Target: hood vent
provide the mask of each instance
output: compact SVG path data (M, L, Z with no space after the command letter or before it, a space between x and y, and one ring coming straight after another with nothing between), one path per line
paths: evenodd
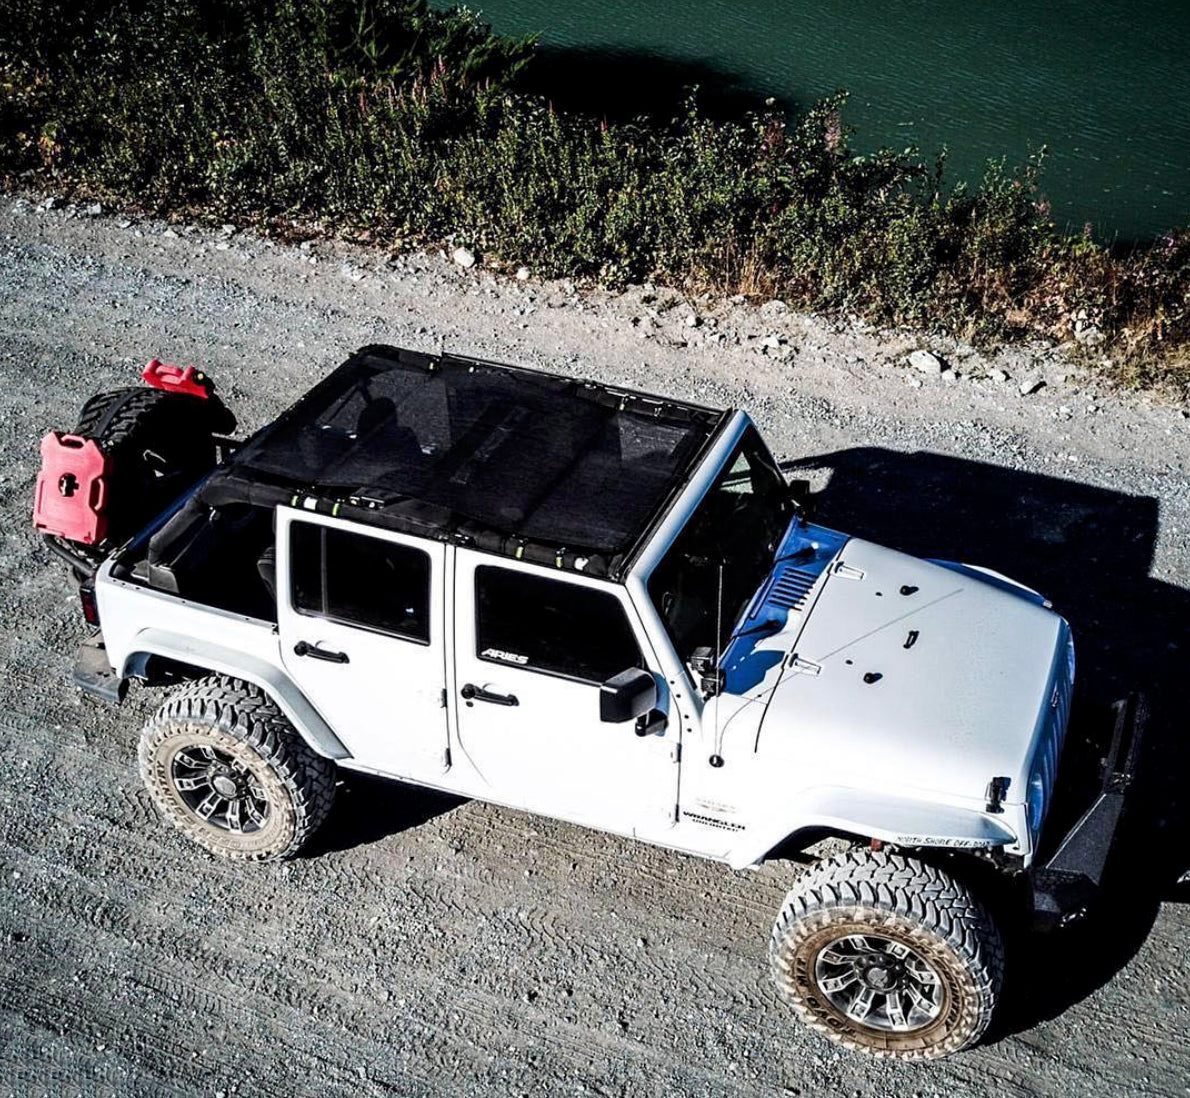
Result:
M768 601L789 611L800 611L822 568L814 570L785 566L777 574L768 596Z

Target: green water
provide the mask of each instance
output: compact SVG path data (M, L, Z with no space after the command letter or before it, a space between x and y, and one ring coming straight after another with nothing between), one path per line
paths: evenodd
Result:
M605 100L618 115L633 101L664 106L668 87L698 81L725 109L769 94L786 104L801 105L842 87L853 93L845 118L858 132L858 148L917 146L930 154L947 145L953 178L979 178L986 158L1005 155L1020 160L1040 144L1050 146L1042 186L1058 223L1078 228L1089 221L1102 239L1138 240L1190 222L1190 0L1019 0L1015 3L961 0L655 0L650 5L626 0L470 0L501 33L543 32L544 66L538 77L558 98L589 107Z

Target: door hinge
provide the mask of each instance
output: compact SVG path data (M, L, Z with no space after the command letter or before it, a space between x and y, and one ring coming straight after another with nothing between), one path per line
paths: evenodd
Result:
M676 823L680 821L680 804L675 804L673 811L673 822Z
M680 763L681 759L681 742L674 744L671 749L671 760L675 763Z
M440 707L446 708L447 704L447 697L448 697L446 688L445 687L440 690Z
M452 760L451 749L448 747L444 749L443 756L443 769L449 769L452 764Z

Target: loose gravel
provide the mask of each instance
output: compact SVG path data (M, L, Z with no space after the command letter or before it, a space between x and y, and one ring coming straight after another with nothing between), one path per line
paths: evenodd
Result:
M0 662L0 1092L16 1095L316 1095L879 1096L1190 1095L1190 922L1182 845L1190 833L1185 726L1190 609L1190 423L1183 408L1102 389L1055 349L1035 346L985 354L955 341L932 341L794 314L779 303L712 302L649 286L614 295L494 274L441 253L396 256L326 242L286 247L223 227L167 225L0 194L0 570ZM812 481L821 521L910 551L986 564L1045 591L1075 627L1085 691L1102 699L1139 685L1155 695L1147 790L1129 819L1129 844L1096 920L1039 944L1023 939L1009 956L1009 996L990 1042L935 1066L883 1065L840 1052L802 1029L768 986L766 936L795 868L781 862L743 873L562 824L371 780L351 779L309 858L260 868L221 863L186 843L157 818L135 772L138 729L161 696L140 689L117 711L81 697L65 682L83 627L66 578L29 529L29 507L41 434L70 424L88 394L132 382L147 357L203 366L250 431L272 417L355 348L370 341L475 354L749 410L792 475Z

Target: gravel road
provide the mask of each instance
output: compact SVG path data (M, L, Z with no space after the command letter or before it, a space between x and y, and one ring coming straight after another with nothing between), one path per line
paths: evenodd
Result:
M1185 883L1190 789L1186 728L1190 605L1190 422L1179 407L1097 389L1058 353L1041 348L985 356L953 341L931 344L948 367L941 373L906 365L913 338L761 307L703 302L640 287L619 296L494 277L433 254L396 258L339 245L281 246L239 233L81 215L0 194L0 572L0 662L0 1092L23 1095L575 1095L1134 1096L1190 1095L1190 907ZM884 1065L841 1053L802 1031L767 984L766 933L795 869L780 863L743 873L537 818L374 781L352 779L310 858L247 870L213 861L158 821L134 769L137 731L159 697L136 691L119 711L82 699L64 682L82 627L67 580L28 528L37 439L50 427L68 427L91 392L131 382L148 356L203 365L250 430L269 419L358 345L374 341L457 350L749 409L790 471L813 480L821 521L912 551L988 564L1047 592L1075 626L1084 690L1100 699L1139 685L1157 702L1146 773L1102 911L1094 921L1044 942L1017 942L997 1032L979 1049L933 1066Z

